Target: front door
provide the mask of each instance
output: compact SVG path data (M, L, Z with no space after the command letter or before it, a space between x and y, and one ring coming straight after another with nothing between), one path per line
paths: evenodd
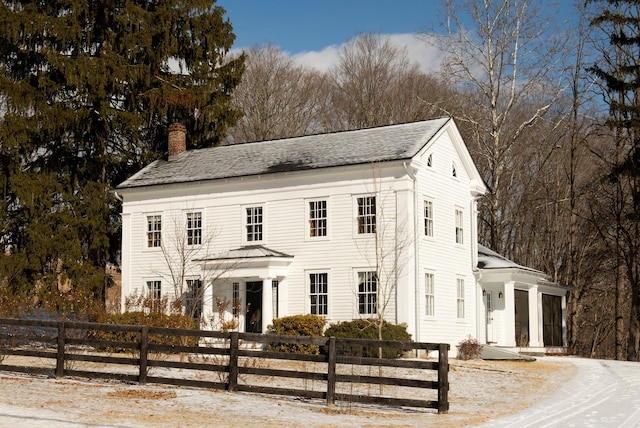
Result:
M487 344L494 343L493 326L493 313L492 292L486 291L485 297L486 319L486 340Z
M262 333L262 322L261 318L262 300L262 289L263 285L262 281L257 281L253 282L247 282L246 287L245 300L246 304L245 319L245 332Z

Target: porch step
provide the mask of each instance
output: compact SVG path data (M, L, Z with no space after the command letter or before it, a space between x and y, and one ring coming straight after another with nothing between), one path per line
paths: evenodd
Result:
M509 349L506 349L494 346L487 345L483 345L483 349L482 351L481 358L487 360L510 360L533 361L537 360L533 356L522 354Z

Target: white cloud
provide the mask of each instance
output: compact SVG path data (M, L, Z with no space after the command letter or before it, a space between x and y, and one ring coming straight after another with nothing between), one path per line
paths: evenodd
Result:
M392 34L387 36L393 44L406 48L409 58L417 63L422 71L427 72L434 72L439 70L442 60L442 56L439 50L425 41L425 35L407 34ZM329 46L319 51L311 51L299 53L292 56L292 59L298 64L308 66L316 69L320 71L325 72L338 63L339 58L338 53L345 44Z

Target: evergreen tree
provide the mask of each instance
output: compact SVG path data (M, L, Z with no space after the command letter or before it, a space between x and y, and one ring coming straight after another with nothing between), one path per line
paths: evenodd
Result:
M0 219L3 228L0 237L5 252L25 257L4 257L0 263L0 272L21 272L16 275L6 275L0 285L13 290L21 290L32 296L46 288L58 293L67 277L75 287L84 287L87 297L103 296L105 288L104 267L117 256L119 248L119 207L112 191L113 186L166 151L166 127L179 120L187 126L190 146L203 147L218 144L241 114L230 105L231 93L239 82L243 71L244 57L228 58L235 37L224 10L215 5L215 0L28 0L22 1L0 0L0 187L2 191Z
M640 361L640 5L637 0L590 0L594 13L590 24L603 31L606 41L599 48L600 60L590 70L601 80L605 102L609 105L608 127L613 131L616 149L610 160L610 169L606 176L615 195L612 211L615 217L615 227L609 235L614 243L617 255L617 270L622 278L616 285L616 303L625 301L628 292L630 296L628 317L624 321L629 328L625 347L620 333L616 339L617 358ZM618 310L616 316L621 321L616 330L624 332L621 314Z

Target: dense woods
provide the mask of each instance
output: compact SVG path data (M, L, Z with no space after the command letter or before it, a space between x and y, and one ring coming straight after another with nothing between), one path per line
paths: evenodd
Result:
M480 202L479 241L516 262L547 272L553 281L572 286L568 301L568 342L574 353L592 357L640 360L640 153L638 89L640 85L640 8L635 1L593 0L576 5L570 22L558 22L555 7L524 0L443 0L439 32L420 34L423 41L439 48L444 58L440 72L426 73L389 39L377 34L359 34L342 47L337 65L325 73L299 65L273 45L256 46L241 55L230 54L234 38L231 17L211 1L178 2L126 0L113 5L89 1L50 2L0 1L0 165L2 242L5 254L0 263L0 302L56 302L59 309L82 311L77 302L101 301L106 286L105 265L117 262L119 227L118 202L111 190L124 178L164 153L166 128L174 120L182 120L189 129L189 146L202 147L408 122L449 115L455 117L471 153L491 192ZM63 287L68 278L74 287Z

